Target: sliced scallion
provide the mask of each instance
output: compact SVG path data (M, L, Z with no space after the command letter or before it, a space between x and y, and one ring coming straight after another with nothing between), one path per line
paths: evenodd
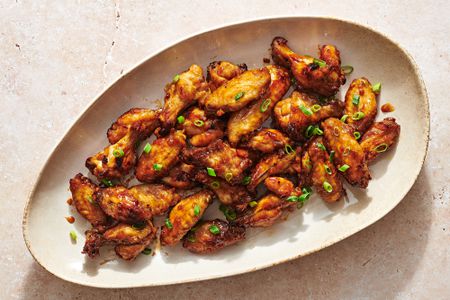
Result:
M173 227L172 223L171 222L167 217L165 220L165 224L168 229L172 229Z
M204 121L197 119L199 120L195 120L194 123L195 126L200 127L204 126Z
M237 101L244 96L245 93L244 92L240 92L236 94L234 98L235 98L236 102Z
M338 168L338 169L340 172L344 172L348 170L350 167L349 165L345 164L343 164L343 165Z
M360 120L360 119L364 118L365 114L363 112L359 111L352 115L352 120Z
M285 147L285 153L287 154L291 154L295 151L294 150L289 144L286 144Z
M77 236L76 232L72 230L71 232L70 230L70 237L75 243L77 240Z
M332 174L332 171L328 165L324 165L325 172L330 175Z
M326 150L325 146L321 143L317 143L317 147L322 150L326 151Z
M299 107L303 114L307 116L311 116L313 113L310 108L308 108L303 105L299 105Z
M326 62L320 59L314 58L313 60L314 64L318 65L320 67L324 67L326 66Z
M251 203L250 201L248 205L252 208L256 206L257 204L257 202L255 201L251 201Z
M185 117L181 115L177 117L177 121L179 124L183 124L185 121Z
M269 98L265 100L264 100L260 107L260 112L264 112L267 111L267 110L271 103L271 99Z
M331 185L331 184L326 181L325 182L324 180L323 185L324 190L328 192L329 193L331 193L333 190L332 186Z
M381 90L381 83L379 82L377 83L372 86L372 90L375 94L379 94Z
M360 99L360 95L356 94L354 94L352 98L352 103L355 105L359 105Z
M345 122L348 117L347 113L346 115L345 113L341 118L341 120L340 118L341 122L345 123Z
M214 169L209 167L207 167L207 171L208 175L212 177L216 177L216 174Z
M356 140L360 139L361 135L360 132L356 131L354 132L354 136Z
M194 215L197 216L201 213L200 212L201 209L199 205L195 205L194 208Z
M147 143L144 148L143 151L147 154L151 151L152 147L151 144Z
M298 197L294 195L291 196L290 195L287 199L286 197L286 201L291 202L296 202L298 201Z
M345 75L348 75L352 73L354 69L352 66L349 65L345 65L341 67L341 69Z
M385 152L388 149L388 145L385 143L383 143L379 145L374 148L373 150L379 153Z
M180 75L178 74L173 77L173 82L175 83L179 81L180 77Z
M211 225L209 228L209 230L212 234L216 235L220 234L220 231L219 227L215 225Z
M114 150L113 149L113 153L114 157L118 158L123 157L125 153L124 152L121 148L119 148Z
M152 251L150 248L145 248L141 253L145 255L150 255Z
M322 108L321 105L317 104L314 104L311 108L312 112L314 113L318 111Z

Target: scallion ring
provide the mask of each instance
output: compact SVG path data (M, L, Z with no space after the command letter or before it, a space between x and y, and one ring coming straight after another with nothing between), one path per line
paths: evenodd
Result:
M324 190L328 192L329 193L331 193L333 190L332 186L331 185L331 184L326 181L325 182L324 180L323 185Z
M181 115L177 117L177 121L179 124L183 124L185 121L185 117Z
M377 83L372 86L372 90L375 94L379 94L381 90L381 83L379 82Z
M314 113L318 111L322 108L321 105L317 104L314 104L311 108L312 112Z
M385 143L383 143L379 145L374 148L373 151L375 151L379 153L385 152L388 148L389 146Z
M204 126L204 121L197 119L199 120L195 120L194 123L195 126L200 127Z
M347 118L349 117L347 116L349 115L345 114L341 117L340 121L344 123L345 123Z
M225 175L225 177L226 181L230 182L232 180L233 176L234 175L230 172L227 172Z
M318 127L316 127L318 126L314 127L313 131L313 135L323 135L323 131Z
M303 114L307 116L311 116L313 113L310 108L306 107L303 105L299 105L299 107Z
M288 144L286 144L285 147L285 153L289 155L290 154L294 153L294 149Z
M113 153L114 157L119 158L123 157L125 155L124 151L120 148L113 150Z
M244 96L245 93L244 92L240 92L236 94L234 98L235 98L236 102L237 101Z
M339 136L340 134L340 130L336 125L333 129L333 135L335 136Z
M330 175L332 174L332 171L329 166L325 164L324 167L326 173Z
M313 134L313 133L315 126L311 125L309 125L305 131L305 136L306 138L310 138Z
M345 65L341 67L342 72L346 75L348 75L352 73L354 69L352 66L348 65Z
M290 197L286 198L286 201L291 202L298 202L298 197L294 195L291 195L293 196L288 196Z
M152 147L151 144L147 143L144 148L143 151L144 152L147 154L151 151Z
M212 234L216 235L220 234L220 231L219 227L215 225L211 225L209 228L209 230Z
M321 143L317 143L317 147L322 150L325 151L326 151L326 147Z
M211 187L215 189L219 188L220 186L220 185L219 181L214 181L211 183Z
M165 220L165 224L168 229L172 229L173 227L172 223L171 222L167 217Z
M354 136L356 140L360 139L361 135L361 133L357 131L355 131L354 134Z
M216 174L214 169L209 167L206 168L207 170L208 175L212 177L216 177Z
M247 204L252 208L256 206L257 204L257 202L256 201L252 201Z
M194 215L197 216L200 214L201 209L199 205L195 205L194 208Z
M360 120L360 119L364 118L365 114L363 112L359 111L360 112L355 112L357 113L353 114L351 118L356 121L356 120Z
M271 99L269 98L265 100L264 100L262 104L260 106L260 112L262 112L262 113L266 111L267 111L267 110L271 103Z
M326 62L320 59L315 58L312 60L314 61L312 62L320 67L324 67L326 66Z
M348 170L350 167L349 165L345 164L343 164L343 165L338 168L338 169L340 172L344 172Z
M173 77L173 82L175 83L179 81L180 77L180 75L178 74Z
M163 165L162 164L158 164L156 163L154 164L153 165L153 169L156 171L160 171L162 169Z
M352 103L355 105L359 105L360 99L360 95L356 94L354 94L352 98Z

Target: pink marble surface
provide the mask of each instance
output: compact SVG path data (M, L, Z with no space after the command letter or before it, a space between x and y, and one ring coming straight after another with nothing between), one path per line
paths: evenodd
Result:
M445 172L450 160L449 105L446 89L450 76L450 19L445 16L450 7L449 1L416 1L406 4L383 0L358 2L334 1L251 1L193 1L180 4L174 1L4 1L0 2L0 96L1 109L0 138L1 209L4 213L0 219L2 243L0 250L0 299L79 299L93 298L100 299L202 298L247 298L251 299L282 298L340 299L357 298L448 299L450 295L450 238L449 175ZM358 21L384 33L397 41L411 53L419 66L429 93L431 113L431 138L428 157L418 180L404 200L383 219L359 233L333 246L312 255L268 269L224 279L172 286L123 290L104 290L83 287L63 281L51 275L33 261L22 240L21 228L22 210L37 175L50 151L87 104L107 85L150 53L187 35L210 27L251 18L278 15L327 15Z

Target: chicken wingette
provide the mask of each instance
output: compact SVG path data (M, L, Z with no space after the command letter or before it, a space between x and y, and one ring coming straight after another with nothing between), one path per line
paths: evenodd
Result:
M208 65L207 70L207 81L212 92L222 85L233 78L241 74L245 71L247 71L247 67L245 64L235 65L232 63L225 61L214 61Z
M250 138L248 142L245 143L245 146L253 150L259 151L263 153L271 153L279 149L284 149L286 145L290 145L292 143L290 139L282 132L278 130L269 128L263 128Z
M395 122L397 121L393 118L386 118L381 121L373 123L373 124L366 132L362 137L360 145L365 153L365 156L368 162L372 161L381 153L385 152L389 149L397 142L400 132L400 125Z

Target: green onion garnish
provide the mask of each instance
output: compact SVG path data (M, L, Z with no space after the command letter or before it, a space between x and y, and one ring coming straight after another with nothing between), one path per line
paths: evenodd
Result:
M330 175L332 174L332 172L328 165L324 165L325 172Z
M320 59L314 58L313 60L314 64L318 65L320 67L324 67L326 66L326 62Z
M197 216L200 214L200 210L201 210L199 205L195 205L194 208L194 215Z
M324 180L323 185L324 190L328 192L329 193L331 193L333 190L332 186L331 185L331 184L326 181L325 182Z
M286 144L285 147L285 153L287 154L291 154L295 151L294 150L289 144Z
M145 248L141 253L145 255L150 255L152 251L150 248Z
M147 154L151 151L152 147L149 143L147 143L144 148L143 151Z
M271 99L269 98L265 100L264 100L260 107L260 112L264 112L267 111L267 110L271 103Z
M112 181L108 179L102 179L102 180L101 182L105 185L109 187L112 187L113 185Z
M318 111L322 108L319 104L314 104L311 108L312 112L314 113Z
M123 157L124 156L124 152L121 148L117 148L119 149L115 149L113 152L113 155L117 158Z
M256 206L257 204L257 202L255 201L251 201L251 203L250 201L248 205L252 208Z
M341 69L345 75L348 75L352 73L354 69L353 67L349 65L344 65L346 66L342 66Z
M385 143L383 143L379 145L374 148L373 151L375 151L379 153L385 152L388 148L388 145Z
M310 116L314 113L311 110L303 105L299 105L300 110L302 111L304 115L309 116Z
M200 127L204 126L204 121L200 120L195 120L194 123L195 126Z
M237 101L244 96L245 93L244 92L240 92L236 94L234 98L235 98L236 102Z
M340 118L341 122L345 123L345 122L348 117L347 113L346 115L345 113L341 118L341 120Z
M360 95L354 94L352 99L352 103L355 105L358 105L360 101Z
M220 234L220 231L219 227L215 225L211 225L209 228L209 230L212 234L216 235Z
M286 201L291 202L296 202L298 201L298 197L293 195L291 197L290 195L287 199L286 197Z
M178 74L173 77L173 82L175 83L179 81L180 77L180 75Z
M74 241L76 242L77 240L77 236L76 232L72 230L71 232L70 230L70 238Z
M314 127L313 131L313 135L323 135L323 131L318 127L316 127L318 126Z
M236 212L232 209L222 204L219 207L219 209L224 215L228 221L232 221L236 219Z
M214 169L209 167L207 167L207 171L208 175L212 177L216 177L216 174Z
M331 152L330 150L330 154L329 158L330 162L333 162L334 160L335 152L333 149Z
M360 132L356 131L355 130L354 135L355 139L358 140L361 136Z
M344 172L348 170L350 167L349 165L345 164L341 166L337 169L341 172Z
M227 172L225 175L225 178L229 183L233 177L233 174L231 172Z
M185 121L185 117L181 115L177 117L177 121L179 124L183 124Z
M372 90L375 94L379 94L381 90L381 83L380 82L376 83L376 84L372 86Z
M355 120L359 120L363 118L364 118L365 114L362 112L356 112L356 113L352 115L352 119Z
M315 126L311 125L309 125L305 131L305 134L306 138L310 138L313 134L313 129L314 131Z
M211 187L215 189L219 188L220 186L220 185L219 181L214 181L211 183Z
M88 196L87 198L88 202L95 205L96 203L93 199L93 197L92 196Z
M335 126L333 128L333 135L338 136L340 135L340 131L339 127Z
M171 222L167 217L165 220L165 224L168 229L172 229L173 227L172 223Z
M302 193L307 193L312 194L313 192L312 188L308 186L302 188Z
M343 153L344 156L346 156L350 154L350 148L348 147L346 147Z
M321 143L317 143L317 147L322 150L326 151L326 150L325 146Z
M153 165L153 169L157 171L160 171L162 169L163 165L161 164L157 164L157 163Z
M187 238L188 241L193 243L193 242L197 241L196 240L193 234L190 234Z
M249 176L245 176L243 179L242 184L244 185L248 185L251 181L251 177Z

